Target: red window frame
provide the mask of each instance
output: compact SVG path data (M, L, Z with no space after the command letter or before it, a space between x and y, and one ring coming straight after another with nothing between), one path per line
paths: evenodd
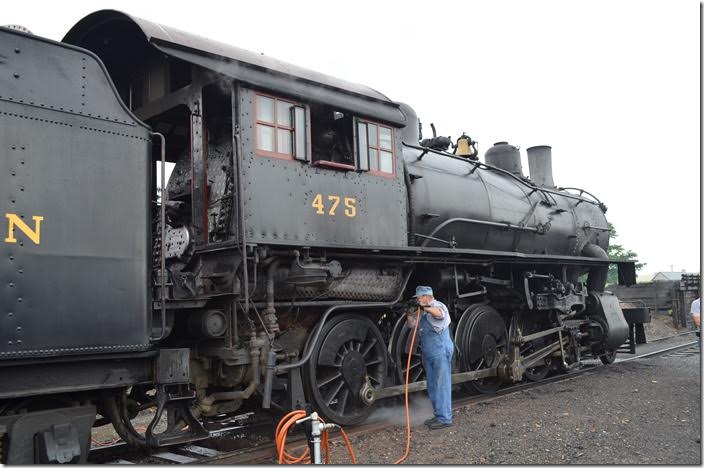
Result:
M295 131L292 121L292 126L279 125L278 120L278 104L280 101L295 106L305 107L302 104L293 100L266 93L254 91L254 114L255 118L254 139L255 155L287 160L295 160L294 154L290 154L278 152L278 129L289 131L293 135ZM274 129L274 152L260 149L258 145L258 126L260 124ZM275 122L264 121L259 119L257 101L258 96L269 98L274 100L274 118ZM292 151L295 151L295 146L292 139Z
M378 170L371 170L367 171L369 174L382 177L392 178L396 178L396 162L395 139L395 128L374 121L363 119L359 119L359 121L367 125L367 156L371 159L370 150L371 149L377 150L377 167L380 167L380 152L383 151L388 152L388 150L381 148L379 143L380 133L378 128L385 128L391 130L391 142L392 164L392 171L391 173ZM377 126L377 140L375 145L373 146L369 140L369 132L368 128L369 124Z
M312 162L312 165L345 170L354 170L357 168L353 165L347 164L334 162L328 160L320 159Z

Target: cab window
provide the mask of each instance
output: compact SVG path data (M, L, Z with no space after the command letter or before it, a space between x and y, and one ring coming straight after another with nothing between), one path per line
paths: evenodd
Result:
M360 164L360 168L364 169L366 165L370 173L378 175L389 176L395 175L394 129L384 125L369 121L359 120L357 124L358 144L358 149Z
M305 107L299 103L288 99L261 93L255 93L255 146L257 155L273 157L283 159L298 159L307 160L306 125L306 114Z
M336 110L326 105L314 103L310 104L311 112L311 121L313 156L313 165L343 170L356 170L355 161L353 131L353 117L344 112Z

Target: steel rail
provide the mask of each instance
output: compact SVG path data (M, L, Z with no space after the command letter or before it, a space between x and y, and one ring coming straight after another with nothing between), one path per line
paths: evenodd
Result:
M676 334L658 338L649 340L647 343L652 343L674 338L691 334L696 333L696 330L692 330L690 331L682 332Z
M621 359L618 360L614 363L620 363L632 361L638 359L646 358L664 354L671 352L677 351L681 349L685 349L697 344L698 340L689 342L654 351L640 355L637 355L633 357Z
M698 341L692 341L624 359L620 359L609 365L598 364L598 360L584 360L581 368L570 370L564 373L545 378L536 382L521 382L499 389L496 393L481 395L475 395L454 399L452 404L453 410L460 408L494 400L511 394L533 389L550 384L573 379L605 368L623 363L670 353L693 346ZM195 459L184 464L235 464L274 463L277 454L275 443L271 442L230 452L220 453L214 456ZM347 435L358 435L376 432L397 425L397 422L376 422L346 429ZM294 434L289 437L288 450L299 450L307 447L308 442L303 434ZM125 444L119 444L119 446L104 447L96 450L104 451L113 447L122 449L124 458ZM236 428L213 431L221 433L221 438L227 431L242 430L241 426ZM339 433L334 432L330 434L331 440L339 438ZM145 454L142 458L148 458L149 454ZM164 459L158 461L164 464ZM679 335L661 338L664 339Z

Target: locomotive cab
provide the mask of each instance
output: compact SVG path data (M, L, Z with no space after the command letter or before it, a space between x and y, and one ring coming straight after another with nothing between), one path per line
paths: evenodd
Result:
M65 41L94 51L105 63L125 103L144 121L167 138L167 161L176 165L167 189L171 212L187 213L188 236L194 248L238 238L238 202L228 207L235 185L237 163L241 160L240 175L247 201L241 209L248 222L248 240L272 242L310 242L328 245L406 246L406 236L397 235L405 229L406 209L392 203L378 204L371 200L393 198L403 187L400 142L396 130L405 124L397 105L374 90L329 77L113 11L101 11L84 18L66 36ZM386 219L390 224L374 232L360 226L373 219ZM186 232L180 232L172 244L184 247ZM281 198L302 207L291 212ZM321 188L314 192L304 189L312 181ZM233 134L240 139L234 148Z
M277 353L271 340L295 315L277 311L272 303L302 299L389 301L398 296L406 273L399 262L369 264L353 254L348 260L326 257L326 248L358 249L401 248L408 246L408 211L400 130L407 123L397 104L372 89L327 76L114 11L100 11L82 19L63 40L90 50L102 58L125 104L155 131L164 135L170 175L161 195L155 170L152 180L152 260L155 328L164 319L162 347L188 343L202 361L191 360L200 399L208 398L213 384L228 388L249 388L250 381L258 381L267 360L290 362L290 353ZM291 348L304 351L306 334L322 311L310 311L304 328L287 330L282 339L291 340ZM237 311L237 301L261 303L262 314L254 310ZM208 406L204 414L213 414L220 408L237 409L233 401ZM271 255L278 247L288 252L283 258ZM154 145L153 162L158 162L160 146ZM267 386L275 379L270 366Z

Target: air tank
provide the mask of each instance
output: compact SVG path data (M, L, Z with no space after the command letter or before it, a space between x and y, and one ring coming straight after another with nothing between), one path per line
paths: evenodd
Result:
M490 165L503 169L519 177L523 176L519 148L506 142L496 142L494 146L488 149L485 154L485 162Z

